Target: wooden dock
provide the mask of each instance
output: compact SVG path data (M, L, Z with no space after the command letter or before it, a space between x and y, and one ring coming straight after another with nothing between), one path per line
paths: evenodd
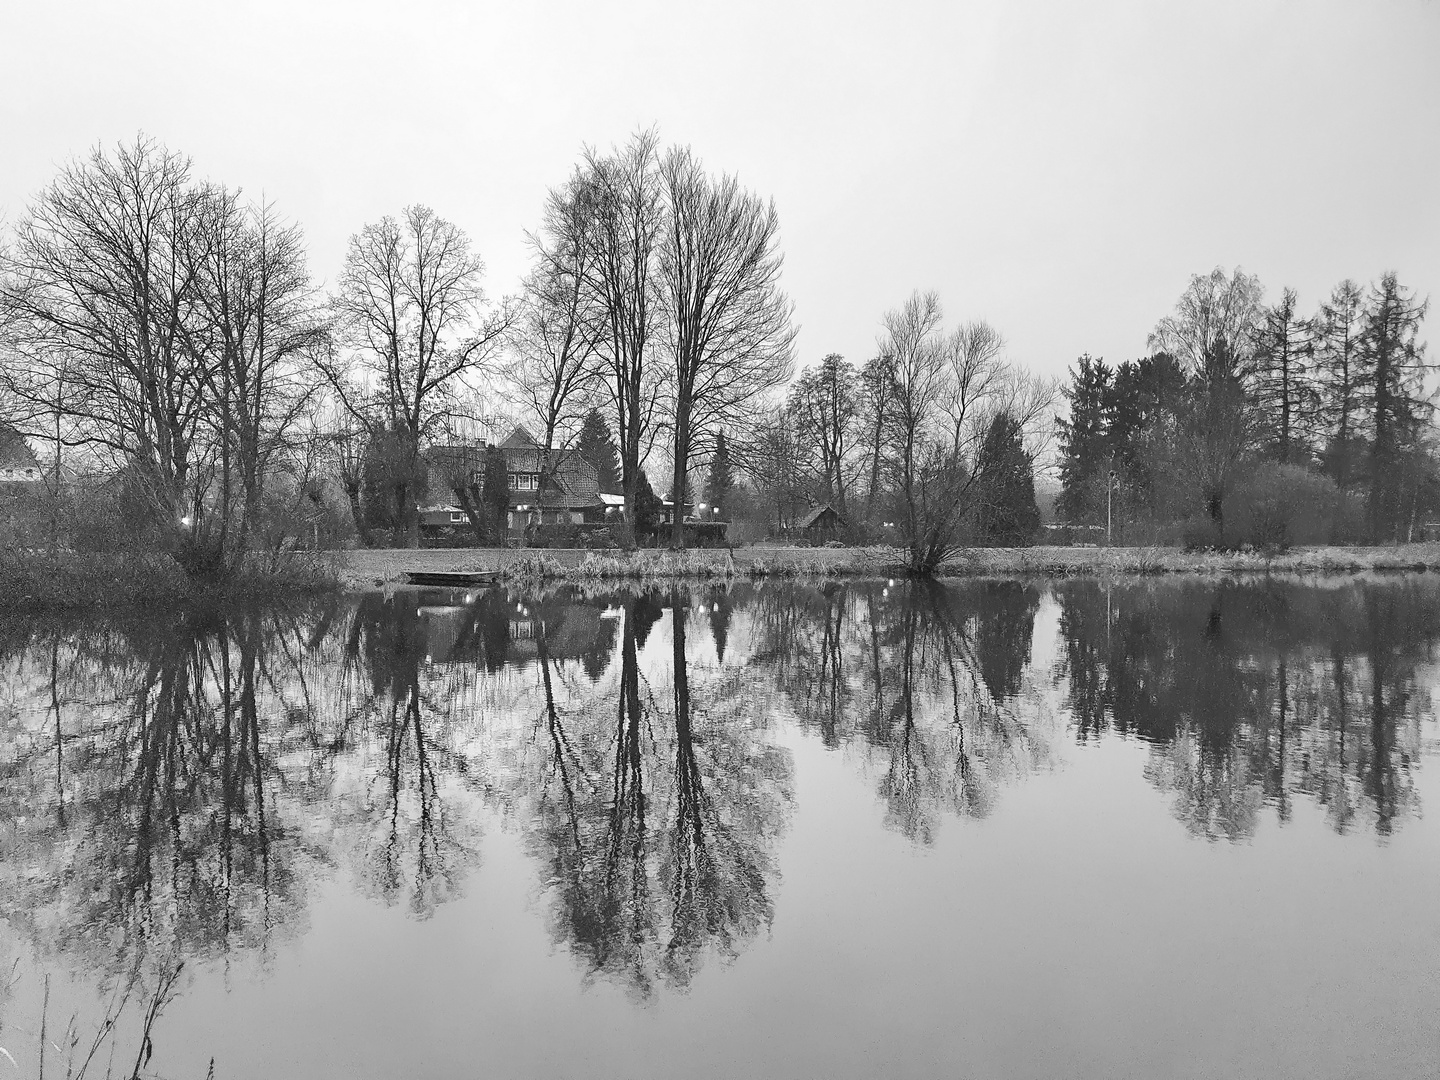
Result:
M437 587L467 588L498 584L500 576L500 571L476 571L472 572L450 571L408 571L405 576L410 584Z

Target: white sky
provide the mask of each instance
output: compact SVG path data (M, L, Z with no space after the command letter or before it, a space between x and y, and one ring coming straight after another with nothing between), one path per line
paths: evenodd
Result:
M1307 310L1342 276L1369 282L1385 269L1440 302L1440 0L1001 3L516 2L512 3L96 2L6 0L0 19L0 217L13 221L64 159L144 131L194 158L197 174L266 195L306 230L316 279L335 279L347 237L365 223L418 200L466 228L487 263L490 294L514 292L525 265L524 230L535 226L546 188L565 178L585 142L607 146L649 123L778 204L803 363L835 350L860 363L873 352L879 316L917 287L938 290L950 321L983 316L1007 335L1014 359L1057 375L1082 351L1117 361L1142 354L1146 334L1194 274L1220 264L1259 273L1271 298L1290 284Z

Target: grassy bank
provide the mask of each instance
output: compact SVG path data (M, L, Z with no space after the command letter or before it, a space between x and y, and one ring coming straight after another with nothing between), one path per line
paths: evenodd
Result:
M359 550L343 554L339 575L347 588L366 588L404 582L406 571L500 571L505 579L520 584L555 581L654 580L737 578L833 578L896 576L904 572L902 551L888 547L806 548L754 545L734 549L698 549L682 552L643 550L632 553L559 550L471 549ZM1116 548L1044 547L1003 549L969 549L944 567L944 576L1050 576L1259 573L1269 572L1316 573L1440 570L1440 543L1379 547L1332 547L1302 548L1270 557L1251 552L1191 553L1164 547Z
M555 582L654 581L781 578L826 579L898 576L903 573L903 553L892 547L805 548L755 545L726 550L607 552L572 550L477 549L359 550L291 560L278 571L248 573L223 588L196 583L166 556L20 552L0 553L0 610L82 610L130 606L281 600L338 589L360 590L403 583L407 571L498 571L512 584L533 587ZM1048 547L967 550L944 567L944 577L1054 577L1163 574L1297 573L1348 573L1440 570L1440 542L1397 546L1300 548L1268 558L1255 552L1187 553L1174 547L1106 548Z
M406 571L499 572L512 581L582 581L784 576L835 577L878 576L900 572L901 552L887 547L821 548L798 548L786 546L749 545L733 549L697 549L676 553L664 550L644 549L631 553L575 550L487 549L354 550L343 554L340 566L341 581L350 589L404 583Z
M199 603L263 602L334 590L341 585L334 558L293 558L277 569L249 569L221 587L194 581L169 557L159 554L119 554L11 551L0 554L0 610L81 610L136 606L168 606Z
M1048 576L1261 573L1348 573L1440 570L1440 542L1392 546L1358 547L1303 547L1270 556L1255 552L1186 552L1179 548L1161 547L1108 548L1046 547L1003 549L972 549L961 554L944 569L951 576Z

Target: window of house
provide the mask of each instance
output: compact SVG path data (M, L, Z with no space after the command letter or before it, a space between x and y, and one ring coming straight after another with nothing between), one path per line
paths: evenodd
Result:
M466 519L466 515L462 512L450 512L450 521L453 523L463 523Z

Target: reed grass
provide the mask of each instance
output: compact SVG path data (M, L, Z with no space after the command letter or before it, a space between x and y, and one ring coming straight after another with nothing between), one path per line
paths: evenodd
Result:
M362 589L404 581L407 569L499 571L506 583L533 586L560 583L719 581L766 579L826 580L865 577L897 577L905 575L903 551L890 547L809 548L754 545L725 549L694 549L678 552L650 549L626 552L477 549L430 549L406 551L355 551L340 554L337 570L347 588ZM1371 572L1440 570L1440 543L1380 547L1309 547L1276 554L1252 551L1189 553L1177 547L1046 547L962 550L940 569L941 577L1050 577L1289 572L1342 574Z
M13 550L0 553L0 610L84 610L146 605L227 602L261 602L335 590L340 585L334 561L306 554L287 559L275 565L246 565L231 580L219 585L192 580L170 557L159 553L79 553L67 551Z

